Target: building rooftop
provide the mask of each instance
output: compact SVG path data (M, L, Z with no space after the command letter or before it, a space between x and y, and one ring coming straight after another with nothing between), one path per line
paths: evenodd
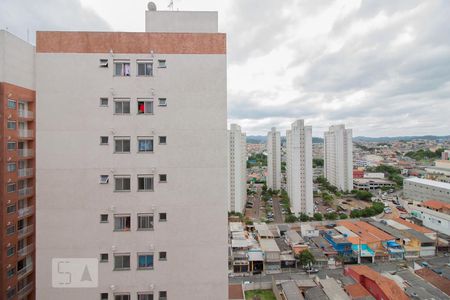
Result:
M410 178L404 179L405 182L415 183L427 185L432 186L438 188L450 190L450 183L441 182L432 180L414 177Z
M389 299L404 300L408 300L408 298L399 286L392 280L384 276L365 265L355 265L347 268L354 272L371 280L375 282L378 286Z
M388 233L397 239L400 239L407 238L404 233L400 230L390 226L381 222L373 221L369 221L370 224Z
M308 300L329 300L324 291L319 287L314 287L306 290L304 294L305 294L305 299Z
M418 206L427 207L438 210L443 209L450 209L450 203L448 203L436 200L428 200L418 204Z
M280 250L277 244L274 239L261 239L259 242L262 250L265 252L280 252Z
M435 232L431 230L422 226L412 223L400 218L394 218L393 220L396 222L401 224L409 228L422 233L433 233Z
M348 295L353 299L374 299L370 293L359 283L353 283L355 284L347 285L344 288Z
M407 269L397 271L397 275L401 277L407 284L406 285L411 287L408 287L406 289L407 294L411 294L410 297L414 291L416 293L420 296L419 299L432 299L428 296L424 296L424 290L428 295L432 295L432 298L437 299L445 299L446 295L441 291L417 275L413 273ZM418 290L422 290L422 293L418 293Z
M297 285L294 281L290 280L282 283L281 285L285 298L285 300L302 300L304 299Z
M228 298L231 300L236 300L245 299L244 297L244 293L241 285L239 284L230 284L228 289L229 291L229 293Z
M331 300L350 300L349 296L343 290L336 281L336 280L332 278L327 278L329 279L322 279L320 280L320 284L322 287L324 292L328 297Z
M286 233L286 237L288 241L292 243L294 245L300 244L304 244L304 241L302 237L294 230L288 230Z
M422 269L415 271L415 273L430 283L449 296L450 296L450 280L441 276L440 276L431 270L427 268L422 268Z

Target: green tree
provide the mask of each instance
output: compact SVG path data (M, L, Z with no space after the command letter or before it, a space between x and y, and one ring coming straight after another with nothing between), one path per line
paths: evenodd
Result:
M360 218L361 216L361 210L359 209L355 209L351 211L350 216L352 218Z
M372 200L370 199L374 196L369 192L364 190L358 190L355 195L356 198L362 200L367 201Z
M332 195L325 192L322 193L322 198L326 205L330 206L333 202L334 199Z
M331 213L327 213L324 215L325 219L330 220L336 220L338 217L337 213L333 212Z
M313 161L313 168L319 167L323 167L324 165L324 159L316 158L314 158Z
M315 221L322 221L323 219L323 217L321 213L314 213L313 218Z
M309 221L310 217L309 219L309 216L303 213L300 213L299 218L298 218L301 222L305 222Z
M285 222L288 223L293 223L298 221L296 220L298 220L296 216L292 214L290 214L285 217Z
M340 214L339 217L341 219L347 219L348 218L347 214Z
M301 265L304 266L311 266L315 263L315 259L311 252L307 249L303 251L297 256Z

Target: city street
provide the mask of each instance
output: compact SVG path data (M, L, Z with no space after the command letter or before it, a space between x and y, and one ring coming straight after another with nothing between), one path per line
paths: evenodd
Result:
M274 223L282 223L284 222L283 217L281 210L280 198L277 196L275 196L271 199L273 199L273 209L274 219Z
M259 186L257 186L257 193L254 195L248 197L248 201L249 200L253 202L253 208L246 208L245 211L245 216L252 220L257 220L260 218L260 214L261 198L261 187Z

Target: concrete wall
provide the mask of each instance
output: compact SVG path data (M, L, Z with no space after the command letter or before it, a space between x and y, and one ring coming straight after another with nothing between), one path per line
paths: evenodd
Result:
M115 286L114 292L130 292L134 300L138 291L167 291L169 299L227 299L227 227L226 90L226 55L182 55L118 54L100 53L94 54L52 53L37 53L38 137L37 152L38 159L37 250L38 256L37 299L99 299L100 292L108 292L112 300L113 291L110 287ZM99 265L99 287L90 289L56 289L51 287L51 259L60 257L98 258L101 253L109 253L109 262ZM136 77L136 59L167 59L167 68L155 68L154 77ZM155 213L155 231L136 231L137 213ZM131 253L131 269L127 271L113 271L113 254L122 252ZM113 77L113 59L131 59L131 77ZM131 230L127 232L113 232L114 214L131 213ZM137 192L137 174L155 174L155 187L153 192ZM155 252L154 269L142 271L136 269L138 252ZM131 136L131 154L114 154L114 136ZM131 115L115 115L113 98L127 97L131 98ZM153 115L137 115L137 98L155 98ZM154 136L154 153L137 153L137 136ZM131 175L131 192L114 192L114 175ZM109 107L99 107L99 97L109 97ZM110 175L110 184L99 184L100 174ZM157 97L167 97L167 107L158 107ZM158 251L167 251L167 261L157 261ZM167 212L168 222L158 222L158 213ZM99 68L99 59L109 59L109 68ZM99 145L100 136L109 136L109 145ZM167 136L167 145L158 145L157 136ZM109 214L109 223L99 223L100 214ZM159 183L157 174L167 174L167 183Z
M0 82L5 82L31 90L35 90L35 74L34 70L35 62L35 48L30 44L4 30L0 30Z
M199 11L195 12L191 11L146 11L146 32L161 32L196 33L213 33L218 32L218 12L207 12Z

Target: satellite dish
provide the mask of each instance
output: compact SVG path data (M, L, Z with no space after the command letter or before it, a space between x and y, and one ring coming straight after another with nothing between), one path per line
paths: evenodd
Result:
M151 11L156 11L157 9L156 4L153 2L149 2L147 8L148 6L148 10Z

